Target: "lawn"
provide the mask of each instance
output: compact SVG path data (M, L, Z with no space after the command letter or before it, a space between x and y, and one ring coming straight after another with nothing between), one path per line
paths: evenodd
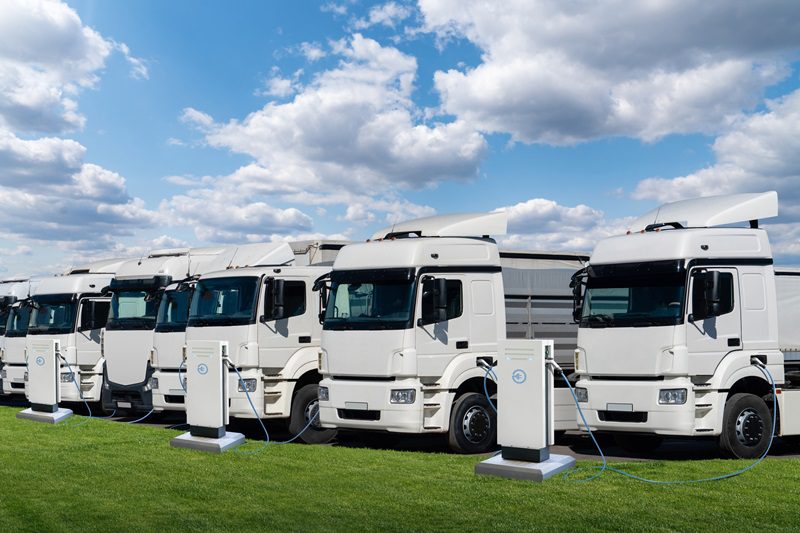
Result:
M325 446L274 445L253 456L230 452L220 455L170 448L169 439L181 432L93 419L81 427L48 425L14 418L18 408L0 407L0 531L118 530L173 530L196 529L231 530L531 531L536 529L607 530L729 530L790 529L798 525L800 460L768 459L753 471L727 481L691 486L651 486L609 474L587 484L556 479L540 484L474 476L473 469L480 457ZM700 477L728 472L748 463L739 461L635 462L623 466L632 472L660 479ZM248 443L247 450L257 450L258 443Z

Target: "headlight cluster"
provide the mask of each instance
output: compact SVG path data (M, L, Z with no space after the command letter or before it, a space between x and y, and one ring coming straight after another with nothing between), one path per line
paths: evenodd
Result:
M659 391L659 398L658 403L662 405L681 405L686 403L688 394L687 389L684 388L680 389L663 389Z
M329 389L326 387L322 387L322 386L318 388L318 400L321 401L329 401Z
M390 403L395 404L413 404L415 401L416 393L416 389L397 389L391 390L390 397Z
M158 378L154 377L151 377L149 381L149 386L151 390L155 390L159 388L159 382Z
M587 403L588 401L588 389L581 387L577 387L574 389L576 397L579 403Z
M7 379L7 372L4 368L1 372L0 370L0 377L3 379Z
M60 374L60 382L63 383L70 383L72 382L74 378L74 374L71 372L66 372L68 373L64 373Z
M257 387L257 378L247 378L239 380L238 389L239 392L255 392Z

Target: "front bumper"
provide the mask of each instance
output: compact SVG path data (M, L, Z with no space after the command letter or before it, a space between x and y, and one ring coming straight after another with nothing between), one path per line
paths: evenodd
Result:
M186 379L186 373L182 371L180 374L180 380L177 370L155 370L152 377L158 380L158 388L152 390L152 396L153 408L157 411L185 411L185 392L180 381Z
M15 365L5 364L3 368L6 372L6 379L2 380L3 394L25 394L26 384L24 380L24 376L27 370L26 365Z
M403 433L443 432L447 430L446 424L425 427L425 399L420 382L416 378L393 381L352 381L344 379L325 379L321 380L320 386L329 388L329 401L320 401L320 422L322 427L376 430ZM416 389L415 403L410 404L393 404L389 402L391 389Z
M576 386L586 388L588 393L588 402L579 404L592 431L644 433L679 436L712 435L712 431L702 433L695 431L696 423L695 395L691 381L687 378L679 378L655 381L627 381L592 379L580 379ZM681 405L662 405L658 403L659 390L687 388L687 401ZM584 429L578 414L579 429Z
M91 402L99 402L101 398L103 378L102 374L92 371L75 370L74 365L73 368L77 373L75 379L79 385L81 390L80 394L74 380L64 381L60 380L60 387L61 401L68 402L80 402L84 401ZM66 367L61 367L60 372L61 376L69 374L70 370Z

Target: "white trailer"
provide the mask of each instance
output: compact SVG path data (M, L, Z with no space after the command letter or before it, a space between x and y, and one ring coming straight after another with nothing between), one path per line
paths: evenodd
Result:
M576 365L580 403L592 430L615 433L622 444L641 449L657 446L663 436L715 437L724 451L738 458L758 458L767 448L772 430L773 387L757 365L762 361L777 383L777 435L800 435L800 339L797 327L800 315L800 271L775 271L767 231L758 228L758 219L777 216L777 192L700 198L667 204L643 216L632 225L630 233L598 242L586 271L576 278L576 313L580 320ZM749 223L749 227L730 227L739 222Z
M25 363L25 337L28 325L29 307L25 304L37 282L28 280L17 279L4 281L0 286L0 387L3 394L24 394L25 390L24 371L19 365Z
M84 399L91 402L100 400L102 377L101 339L110 307L110 298L102 294L102 290L111 280L115 272L125 260L115 259L93 263L87 266L74 268L59 276L41 279L32 294L29 302L30 316L25 345L26 354L32 352L31 342L57 340L60 347L60 353L72 367L73 375L65 364L60 368L61 401L76 402L82 399L75 382L79 384ZM24 363L18 366L24 369Z
M332 259L344 243L323 243L310 255L302 252L302 246L294 246L295 252L316 264L304 266L238 268L204 275L197 281L192 295L186 337L187 351L192 352L194 346L205 346L211 341L224 344L231 362L241 373L243 384L234 372L227 373L226 393L231 416L242 418L288 419L290 432L296 433L302 430L317 413L318 356L321 328L321 296L313 291L315 281L329 272ZM299 438L309 443L328 442L335 433L312 424ZM180 395L176 378L170 386L170 394ZM206 428L210 437L217 437L219 428ZM190 379L187 385L189 397L196 392ZM251 407L245 389L256 407L256 414ZM204 429L192 427L193 434L200 434ZM173 358L170 365L176 369L180 363Z
M153 407L157 410L185 410L185 383L180 381L185 378L181 372L191 296L197 277L180 283L172 284L166 288L160 302L153 341L150 363L154 370L152 379ZM210 272L235 269L258 265L264 266L281 264L289 262L294 265L318 264L327 262L332 263L336 253L345 243L337 241L299 241L287 243L269 243L244 245L232 248L212 263L207 265L203 272Z
M500 252L490 236L506 233L506 215L502 213L475 215L453 215L426 218L403 223L375 234L372 242L348 246L338 256L330 276L329 295L322 335L320 362L320 416L322 427L412 433L447 433L453 450L475 453L490 450L496 441L496 418L484 394L484 370L478 367L479 360L496 361L499 343L508 338L554 337L560 362L569 368L577 330L570 314L569 280L587 258L576 254ZM556 430L577 428L567 389L556 391ZM494 382L489 382L490 393L495 394Z

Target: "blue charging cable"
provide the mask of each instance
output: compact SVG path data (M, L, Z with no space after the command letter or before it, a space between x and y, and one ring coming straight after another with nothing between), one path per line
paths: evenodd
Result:
M81 389L76 377L76 372L74 372L71 366L64 356L58 353L58 357L66 364L68 369L70 373L71 379L75 386L78 392L80 400L84 403L88 412L88 417L83 421L77 424L69 424L68 427L79 427L86 424L89 420L93 418L92 411L88 402L84 397Z
M182 377L181 373L181 369L185 366L185 360L182 360L178 368L178 376L179 382L185 394L186 392L187 394L187 387L185 382Z
M265 438L263 446L261 449L251 452L237 452L250 455L253 454L258 453L270 444L288 444L294 441L304 433L313 423L317 419L319 412L315 413L310 419L304 428L290 439L285 441L271 441L269 433L258 412L255 406L239 371L232 363L228 362L228 366L237 374L239 382L246 395L247 399L252 410L263 431Z

